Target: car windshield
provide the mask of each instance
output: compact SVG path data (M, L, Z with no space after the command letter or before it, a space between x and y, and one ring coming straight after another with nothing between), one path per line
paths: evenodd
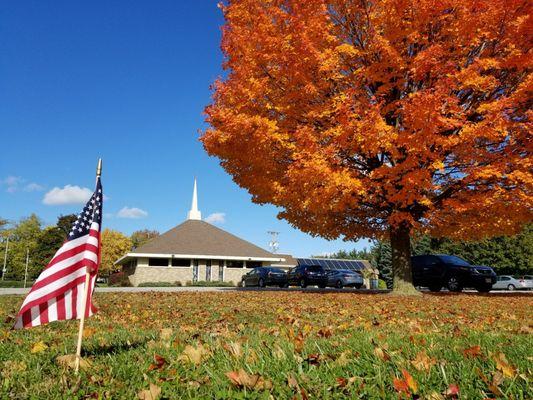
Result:
M270 272L279 273L284 273L284 271L282 269L278 268L268 268L269 273Z
M322 271L322 267L320 266L312 265L314 266L308 266L307 269L308 271L315 272L320 272Z
M470 264L466 261L461 258L456 256L442 255L438 257L447 264L449 264L461 266L470 266Z

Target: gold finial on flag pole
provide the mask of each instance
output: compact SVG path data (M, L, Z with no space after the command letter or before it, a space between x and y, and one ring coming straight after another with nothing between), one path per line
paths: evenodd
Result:
M102 160L103 159L99 158L96 171L96 176L99 177L101 176L102 168Z

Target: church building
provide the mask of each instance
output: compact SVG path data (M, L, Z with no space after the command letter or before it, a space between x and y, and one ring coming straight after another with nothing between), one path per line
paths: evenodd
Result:
M191 208L184 222L126 254L114 263L122 266L124 271L129 277L131 283L136 286L144 282L159 282L180 283L184 286L187 282L206 281L219 281L239 283L243 274L256 267L284 264L285 260L282 256L274 254L202 220L201 213L198 209L197 186L195 179Z

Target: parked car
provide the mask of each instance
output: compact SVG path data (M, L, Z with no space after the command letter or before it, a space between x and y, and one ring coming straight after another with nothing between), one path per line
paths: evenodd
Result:
M279 268L271 267L256 267L247 273L243 275L241 282L241 287L255 286L264 287L273 285L283 287L287 287L288 285L286 272Z
M502 275L497 277L497 282L493 285L493 289L502 290L514 290L523 288L520 281L509 275Z
M496 280L496 275L492 268L485 266L474 266L458 256L440 254L442 255L422 255L412 257L413 282L415 286L428 287L431 291L438 292L444 287L451 291L460 292L463 288L468 287L474 288L480 292L487 292L491 290Z
M304 288L310 285L316 285L320 288L326 288L328 281L328 277L324 268L318 265L300 265L293 268L288 272L287 276L289 285L296 285Z
M345 287L350 287L361 288L363 285L363 280L362 276L358 273L354 271L350 270L329 270L325 272L327 273L328 281L327 286L332 287L341 288Z
M531 290L533 289L533 276L531 275L525 275L518 278L519 281L522 289Z

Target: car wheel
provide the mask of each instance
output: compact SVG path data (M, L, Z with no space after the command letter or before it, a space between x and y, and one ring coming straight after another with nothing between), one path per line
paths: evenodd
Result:
M338 280L335 285L336 288L341 289L343 288L343 284L341 280Z
M512 284L509 284L507 288L509 291L513 291L517 288Z
M438 285L440 286L434 285L436 286L429 286L429 290L432 292L440 292L442 288L442 286Z
M265 287L265 283L263 278L260 278L258 282L258 286L262 288Z
M304 278L302 278L299 283L300 287L302 288L306 288L307 286L307 284Z
M361 284L356 284L355 287L357 289L361 289L363 285Z
M452 292L460 292L462 291L462 287L459 280L456 276L452 276L448 278L447 285L448 290Z

